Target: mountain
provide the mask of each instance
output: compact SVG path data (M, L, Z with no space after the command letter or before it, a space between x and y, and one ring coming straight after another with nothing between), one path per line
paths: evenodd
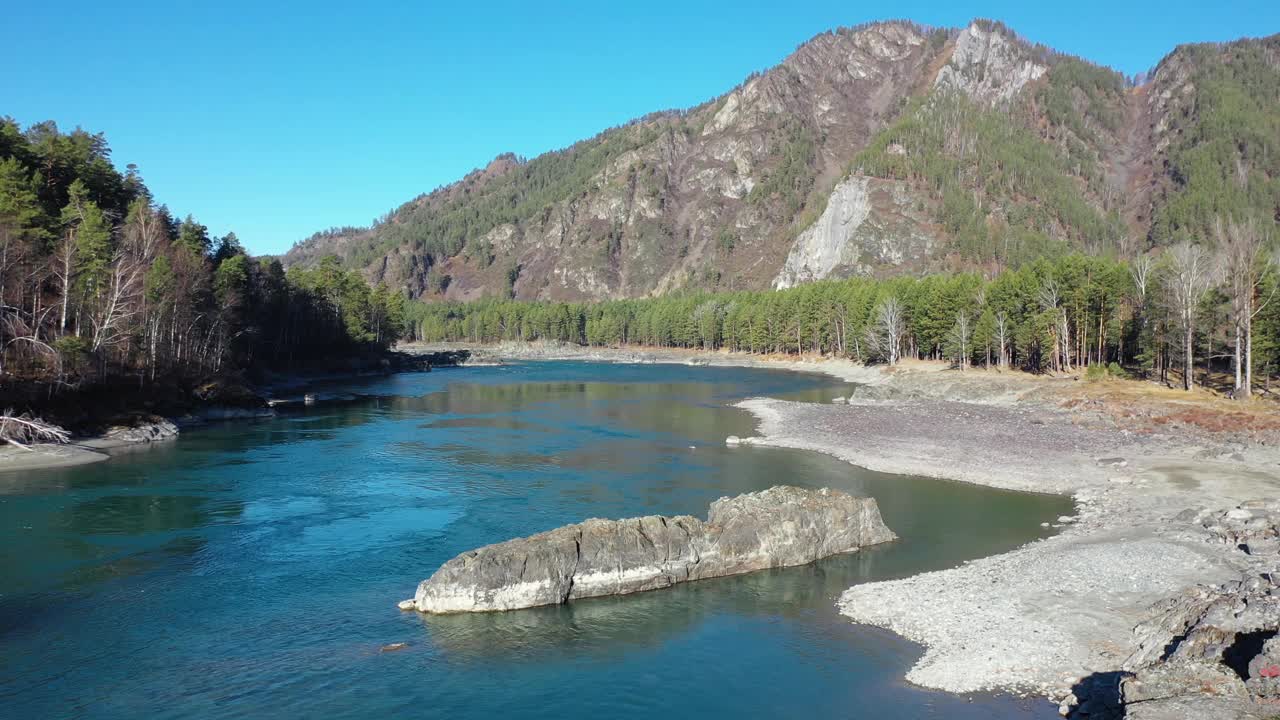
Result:
M1215 214L1280 216L1280 35L1225 44L1179 46L1142 82L1022 39L1000 23L979 20L960 30L934 29L899 20L837 30L813 38L778 65L712 101L685 111L656 113L531 161L504 154L455 183L408 201L370 228L334 228L297 243L284 258L288 266L311 266L328 254L416 297L462 299L505 294L525 299L581 300L646 296L687 289L751 289L783 287L822 278L1010 265L1074 250L1129 255L1188 236L1202 237Z

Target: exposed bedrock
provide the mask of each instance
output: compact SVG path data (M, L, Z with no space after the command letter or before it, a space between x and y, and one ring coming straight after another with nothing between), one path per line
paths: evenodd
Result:
M1266 571L1221 584L1199 585L1154 605L1152 615L1133 630L1139 646L1125 662L1122 671L1099 674L1082 682L1063 706L1075 705L1070 717L1103 720L1162 720L1178 718L1205 720L1244 720L1276 717L1280 701L1280 584L1274 571ZM1208 541L1225 543L1262 560L1261 568L1273 568L1280 549L1280 502L1253 501L1227 511L1204 511L1195 518L1208 531Z
M896 535L883 524L875 499L856 497L837 490L777 486L767 490L714 501L706 522L690 516L649 516L616 520L591 519L525 538L518 538L463 553L447 562L419 586L414 598L400 603L401 609L437 613L500 611L563 603L572 600L665 588L681 582L732 575L770 568L803 565L825 557L896 539Z

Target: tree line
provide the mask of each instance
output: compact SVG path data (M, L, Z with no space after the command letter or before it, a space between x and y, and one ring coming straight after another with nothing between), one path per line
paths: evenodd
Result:
M779 291L703 293L593 303L525 302L502 299L414 304L409 313L411 334L419 340L480 342L549 340L595 346L637 345L728 350L764 354L817 353L892 364L905 357L949 360L961 370L974 365L1042 372L1068 372L1094 367L1100 372L1132 371L1189 388L1199 371L1230 370L1234 391L1247 396L1256 385L1254 374L1271 376L1280 362L1280 275L1269 252L1269 223L1223 219L1214 226L1213 245L1185 243L1129 261L1078 254L1041 259L987 278L975 273L821 281Z
M104 136L77 129L64 134L50 121L23 128L10 118L0 118L0 385L14 391L24 384L48 384L55 389L128 378L143 384L159 381L195 380L226 372L294 369L322 358L386 347L402 335L405 297L381 287L371 288L358 273L341 269L334 258L310 270L285 270L275 258L251 259L233 232L216 238L190 214L180 221L163 205L156 203L134 165L119 173Z

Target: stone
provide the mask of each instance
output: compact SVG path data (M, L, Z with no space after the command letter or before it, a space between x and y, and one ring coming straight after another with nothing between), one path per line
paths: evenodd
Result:
M1280 637L1270 637L1263 641L1261 652L1250 660L1247 666L1248 678L1245 683L1247 689L1250 695L1273 703L1280 698Z
M998 106L1006 104L1028 84L1038 79L1048 71L1048 67L1034 61L1021 46L998 29L983 26L976 22L971 24L958 35L950 61L936 74L935 86L953 88L984 104Z
M132 427L126 426L113 427L103 434L103 439L112 443L129 444L156 442L174 438L179 434L179 428L173 423L162 418L157 420Z
M810 563L825 557L896 539L896 535L883 524L875 499L858 497L836 490L777 486L767 490L714 501L706 521L689 516L649 516L616 520L593 519L524 538L515 539L466 552L448 561L418 587L413 599L401 602L398 607L432 614L510 610L563 603L578 599L659 589L683 582Z
M734 435L730 435L726 438L725 442L727 446L738 446L742 443L742 439L738 436Z
M1128 674L1120 683L1120 695L1125 707L1161 703L1180 708L1187 701L1208 696L1234 698L1244 702L1273 702L1280 697L1280 639L1276 638L1280 625L1280 587L1270 575L1254 575L1221 585L1200 585L1157 605L1153 616L1134 629L1140 646L1123 664Z

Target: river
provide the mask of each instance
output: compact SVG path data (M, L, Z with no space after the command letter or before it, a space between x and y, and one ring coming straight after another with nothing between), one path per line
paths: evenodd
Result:
M822 402L848 388L825 376L754 369L562 362L452 369L343 383L328 390L358 393L359 399L291 411L274 419L189 429L175 442L123 451L104 464L0 476L0 707L12 718L559 718L573 717L1056 718L1050 703L999 696L957 696L910 687L902 678L922 649L882 630L852 625L835 612L834 599L851 584L915 574L1003 551L1044 535L1040 523L1071 511L1069 500L927 479L873 473L818 454L763 447L725 448L725 435L752 435L752 418L728 404L754 394ZM711 500L780 484L833 487L875 497L899 541L803 567L681 585L667 590L501 614L428 617L395 609L434 568L461 551L592 517L705 513Z

